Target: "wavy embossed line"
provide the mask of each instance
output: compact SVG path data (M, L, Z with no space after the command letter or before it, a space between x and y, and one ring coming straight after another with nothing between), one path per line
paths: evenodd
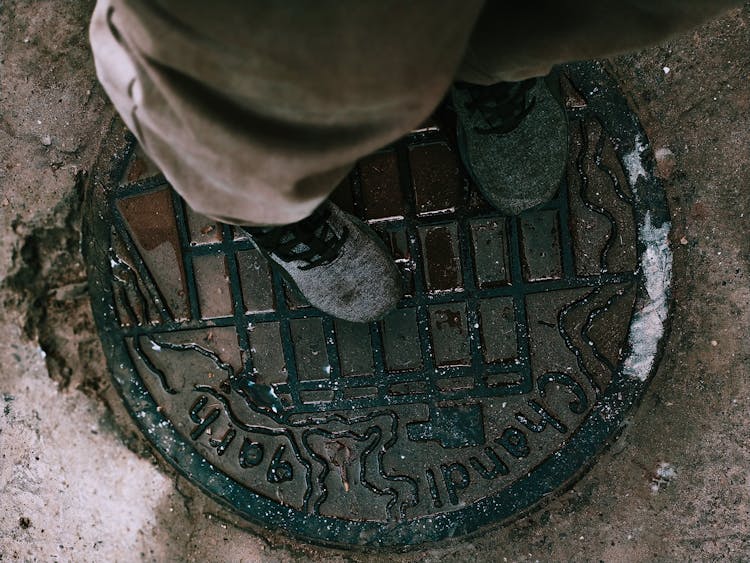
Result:
M607 256L618 233L617 223L614 217L609 211L602 207L597 205L589 199L588 194L590 186L590 179L585 170L585 162L588 160L593 160L596 167L595 157L591 153L591 145L589 135L591 132L592 123L596 123L600 132L597 141L597 145L593 148L595 156L601 141L603 148L603 143L606 139L603 127L595 117L592 121L582 122L581 126L582 130L581 137L582 146L577 163L578 167L579 175L581 179L581 188L579 191L579 196L585 207L591 211L604 217L609 222L609 234L605 237L604 246L600 255L600 268L602 272L608 272L607 260Z
M586 366L581 349L575 345L571 336L566 326L568 314L574 309L587 305L592 297L599 294L601 288L596 288L583 297L567 305L560 310L558 314L558 330L567 348L575 355L577 363L581 371L595 392L595 397L599 399L603 391L593 375Z
M134 337L132 340L133 349L141 361L152 374L157 377L160 384L166 393L174 395L178 393L169 383L166 374L156 366L149 356L143 351L139 337ZM143 337L148 339L152 346L152 347L161 345L148 337Z
M116 283L113 283L116 304L124 310L125 315L131 319L134 325L141 325L145 324L148 317L146 300L138 283L135 273L126 262L116 261L112 257L112 272ZM121 326L126 324L121 314L119 320ZM142 312L140 315L138 309ZM116 266L119 271L115 270ZM130 297L132 292L133 298Z
M125 225L122 216L117 212L115 220L115 227L118 241L129 255L134 264L131 265L138 274L138 278L145 286L150 296L148 303L153 304L163 322L170 322L175 320L166 306L166 302L164 297L156 284L140 254Z
M406 483L411 489L410 498L414 500L410 502L404 500L399 507L399 517L403 519L406 515L406 509L419 505L419 488L416 480L406 475L388 474L384 469L384 457L398 440L398 418L395 412L389 411L379 411L374 413L353 418L346 418L339 414L335 414L320 418L313 417L294 423L294 427L304 427L312 425L323 425L335 422L348 426L370 422L379 418L387 418L390 422L390 436L378 451L378 459L377 464L378 472L383 479L395 483ZM393 510L401 495L394 489L381 489L390 492L394 495L386 508L390 519L393 515Z
M587 322L582 329L581 333L585 342L589 342L592 352L597 359L606 366L614 374L617 368L599 349L594 339L590 337L589 332L594 323L598 317L605 313L632 288L632 284L629 284L627 287L619 289L605 304L605 305L590 312L587 318Z
M624 297L633 287L632 283L619 289L609 288L597 288L582 299L570 304L561 310L558 320L560 331L567 347L575 354L579 367L589 380L596 379L596 375L593 368L588 367L583 348L590 350L593 357L588 360L598 362L612 378L616 375L617 368L597 346L595 341L590 336L589 332L597 318L608 311L620 299ZM577 345L571 331L568 327L571 312L587 304L592 304L592 310L588 312L585 320L582 324L579 332L581 345ZM614 292L610 297L604 300L610 290ZM594 389L601 389L601 385L597 382ZM607 377L602 373L599 377ZM597 301L602 301L598 305Z
M385 467L383 459L387 451L396 444L398 437L398 419L396 413L391 413L391 439L386 442L383 447L378 453L379 467L382 477L387 480L397 482L407 482L412 488L412 494L413 502L409 504L402 502L399 513L401 518L406 518L406 509L417 506L419 502L419 488L416 480L406 475L389 475L382 469Z
M335 463L318 454L309 440L311 436L321 436L330 443L340 441L348 438L358 442L368 442L375 434L374 446L377 447L382 439L382 432L379 427L375 426L366 429L362 435L352 430L333 432L318 428L309 429L302 434L302 441L309 455L319 461L321 468L318 478L318 483L321 493L314 506L316 513L320 514L322 506L328 498L328 488L325 484L326 479L331 472L330 465ZM382 496L389 494L393 496L398 494L394 491L384 492L369 482L366 475L367 465L367 455L373 449L365 449L360 456L360 481L369 491ZM348 487L347 477L342 474L342 479ZM389 502L389 506L395 502L393 498ZM341 471L346 472L345 466Z
M595 159L595 165L609 176L611 182L615 193L620 200L629 205L633 205L634 201L633 197L625 192L623 188L623 184L618 177L614 170L604 163L604 152L607 140L610 140L603 134L602 134L597 145L597 149Z
M229 374L230 377L234 375L234 369L230 364L223 362L219 356L214 352L199 345L194 343L174 343L152 339L152 342L158 346L164 348L174 351L190 351L195 352L207 358L212 361L218 369L225 371Z
M586 164L586 157L589 150L589 141L585 126L585 122L581 119L576 119L570 124L571 148L567 165L568 188L568 202L569 210L568 227L572 236L574 267L579 274L593 275L601 274L598 252L599 242L606 239L603 232L606 227L606 219L586 206L581 195L588 185L589 181Z
M196 385L193 389L210 395L222 404L225 412L232 423L242 430L248 433L255 433L273 437L282 436L288 440L291 446L297 460L305 469L305 476L306 490L303 499L303 512L312 512L309 505L313 490L312 475L313 470L312 465L301 453L301 449L297 443L295 435L290 429L281 427L271 428L260 426L250 425L242 421L233 410L229 400L221 393L210 386L206 385Z
M309 455L318 461L320 468L317 478L320 493L313 506L313 513L320 514L321 507L328 497L328 488L325 484L325 480L330 472L327 461L323 457L318 455L306 441L306 433L303 433L302 437L302 441Z
M598 169L607 179L607 190L602 194L609 199L605 204L615 217L615 230L612 237L613 247L607 250L605 258L609 268L633 270L637 269L636 246L636 236L634 230L634 198L623 167L616 153L611 138L603 134L599 138L594 161Z
M405 509L415 506L419 503L419 490L416 480L406 475L391 475L385 472L383 458L396 443L398 439L398 417L393 411L379 411L371 414L356 417L352 419L335 414L320 418L313 417L294 423L295 427L314 425L322 425L337 422L347 426L351 426L385 417L391 421L390 432L390 438L383 444L378 453L378 469L381 476L384 480L396 483L406 483L412 488L411 497L413 502L402 502L399 511L401 518L406 518ZM392 510L392 503L398 502L396 498L387 508L390 514Z
M377 454L377 470L380 477L386 481L397 483L407 483L412 489L411 494L412 502L402 502L399 507L398 519L402 519L406 518L406 509L417 505L419 501L419 496L418 485L414 479L405 475L390 475L385 471L384 456L398 440L398 422L395 414L390 417L391 422L390 437L379 450ZM370 484L369 480L366 480L367 486L373 488L379 494L390 494L392 497L386 507L388 518L390 520L394 518L393 512L396 504L401 496L398 490L392 487L384 489L376 489L374 484ZM364 452L369 456L374 451L378 444L374 443ZM362 472L364 476L366 467L362 466Z
M194 343L180 344L153 340L157 345L173 351L192 351L210 359L218 369L227 372L230 384L245 400L249 408L259 414L270 417L280 424L284 423L283 406L280 410L281 403L272 386L257 384L252 377L246 377L243 372L237 375L233 367L224 361L214 352Z
M118 245L116 235L112 232L112 247L109 254L112 277L117 283L112 286L119 298L117 302L125 309L126 314L130 316L135 325L144 325L148 323L151 316L150 301L144 292L137 272L131 264L115 250L115 246L120 246L122 242ZM121 325L124 325L123 319L119 319Z

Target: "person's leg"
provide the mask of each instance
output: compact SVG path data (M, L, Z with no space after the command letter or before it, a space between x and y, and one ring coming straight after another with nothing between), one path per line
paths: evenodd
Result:
M556 81L542 78L556 63L600 57L644 47L697 24L731 6L739 4L739 0L600 0L582 3L569 0L543 0L509 9L497 1L486 3L472 35L452 93L452 102L458 118L459 149L463 160L476 185L487 200L496 208L508 214L516 214L549 200L557 190L566 166L567 136L566 116Z
M741 5L743 0L600 0L583 2L570 0L543 0L536 2L528 2L513 8L511 14L503 2L486 2L473 32L462 64L456 75L456 80L485 85L520 80L546 75L554 64L605 57L644 48L665 40L670 36L690 29L732 7Z
M198 211L233 223L284 224L307 217L325 198L356 159L404 134L430 113L454 78L475 84L491 84L543 75L557 62L604 56L653 43L706 19L740 0L600 0L581 4L566 0L548 0L519 6L478 0L439 2L424 0L405 3L394 0L350 3L328 0L311 4L299 2L164 0L99 0L91 27L91 39L99 77L120 113L178 192Z
M383 0L350 3L337 0L301 2L170 0L99 0L91 27L91 39L99 77L110 97L142 145L174 187L196 211L231 223L265 225L292 223L308 216L328 195L357 159L392 141L423 121L440 101L452 80L482 3L478 0L444 2Z
M456 70L481 4L479 0L445 2L382 0L352 3L337 0L301 1L99 0L91 27L91 40L99 78L117 108L149 156L194 210L223 221L244 226L258 248L296 285L311 304L339 318L355 321L374 320L395 306L402 295L400 275L391 256L366 225L324 201L357 159L396 139L426 118L444 95Z
M601 20L581 10L562 14L559 1L529 8L488 3L483 12L481 0L455 0L448 2L382 0L352 3L328 0L312 3L217 0L99 0L91 26L91 40L100 81L127 124L176 190L197 211L229 223L258 226L283 225L303 221L313 246L325 245L331 232L344 237L353 228L359 241L370 241L368 252L376 251L363 226L337 213L313 214L357 159L401 136L428 116L441 99L455 77L481 84L519 78L544 71L556 61L599 55L636 45L674 29L676 21L693 23L699 16L682 17L676 2L670 1L676 20L655 19L635 41L620 41L603 23L618 22L617 31L634 32L612 16ZM352 310L372 287L357 280L376 277L378 268L386 277L380 305L369 308L382 312L398 298L396 271L381 250L369 268L355 258L327 270L332 275L347 272L349 285L336 288L343 309ZM303 256L310 256L316 268L330 265L301 240ZM290 245L289 233L301 233L296 227L275 238L282 252ZM635 27L648 20L646 8L626 21ZM604 2L614 10L646 2ZM603 13L600 2L588 9L595 15ZM693 11L703 17L712 10L704 7ZM321 217L313 226L305 220L310 217ZM357 253L350 245L333 245ZM301 272L309 263L292 266Z

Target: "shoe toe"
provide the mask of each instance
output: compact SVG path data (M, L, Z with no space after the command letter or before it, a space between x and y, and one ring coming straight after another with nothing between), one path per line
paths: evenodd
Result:
M564 109L541 78L532 91L535 101L534 108L517 128L509 133L497 134L484 134L477 131L483 123L477 121L464 109L466 102L456 97L460 154L476 186L490 204L504 214L515 215L546 202L554 196L564 175L567 159L567 119Z
M321 301L318 307L338 318L354 322L368 322L380 319L396 306L402 295L401 279L398 270L390 257L373 240L366 240L367 244L357 244L359 252L344 253L335 269L337 280L330 292Z
M396 306L402 295L401 276L393 260L376 234L360 221L346 214L331 204L333 219L339 227L348 229L348 238L341 248L338 257L330 263L305 270L293 266L284 268L311 305L335 317L352 322L368 322L381 318Z

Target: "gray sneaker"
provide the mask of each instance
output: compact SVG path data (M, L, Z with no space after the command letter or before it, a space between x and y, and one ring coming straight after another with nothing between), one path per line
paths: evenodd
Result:
M394 308L402 295L401 277L394 261L379 238L362 222L346 213L330 202L325 202L308 218L293 224L270 228L244 228L264 255L280 267L286 279L292 283L311 305L337 318L355 322L366 322L378 319Z
M477 187L490 204L503 213L514 215L545 202L554 196L565 171L568 143L566 114L558 95L554 95L545 78L535 78L520 82L481 86L458 83L452 89L452 103L457 116L458 147L463 161Z

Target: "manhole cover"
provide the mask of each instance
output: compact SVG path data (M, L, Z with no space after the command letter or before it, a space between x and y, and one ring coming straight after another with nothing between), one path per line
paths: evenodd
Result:
M109 176L91 192L86 240L93 304L114 380L142 432L182 474L251 521L313 542L340 545L410 545L464 535L510 518L572 481L617 431L652 373L665 327L671 269L665 196L651 172L651 153L644 134L612 79L596 64L568 66L560 76L570 119L569 169L555 201L517 218L503 217L481 200L461 169L450 130L433 121L392 146L362 160L334 198L371 224L389 245L404 274L404 298L382 323L354 324L331 319L301 302L240 232L192 213L130 143L116 144L123 135L112 133L114 160L105 159Z

